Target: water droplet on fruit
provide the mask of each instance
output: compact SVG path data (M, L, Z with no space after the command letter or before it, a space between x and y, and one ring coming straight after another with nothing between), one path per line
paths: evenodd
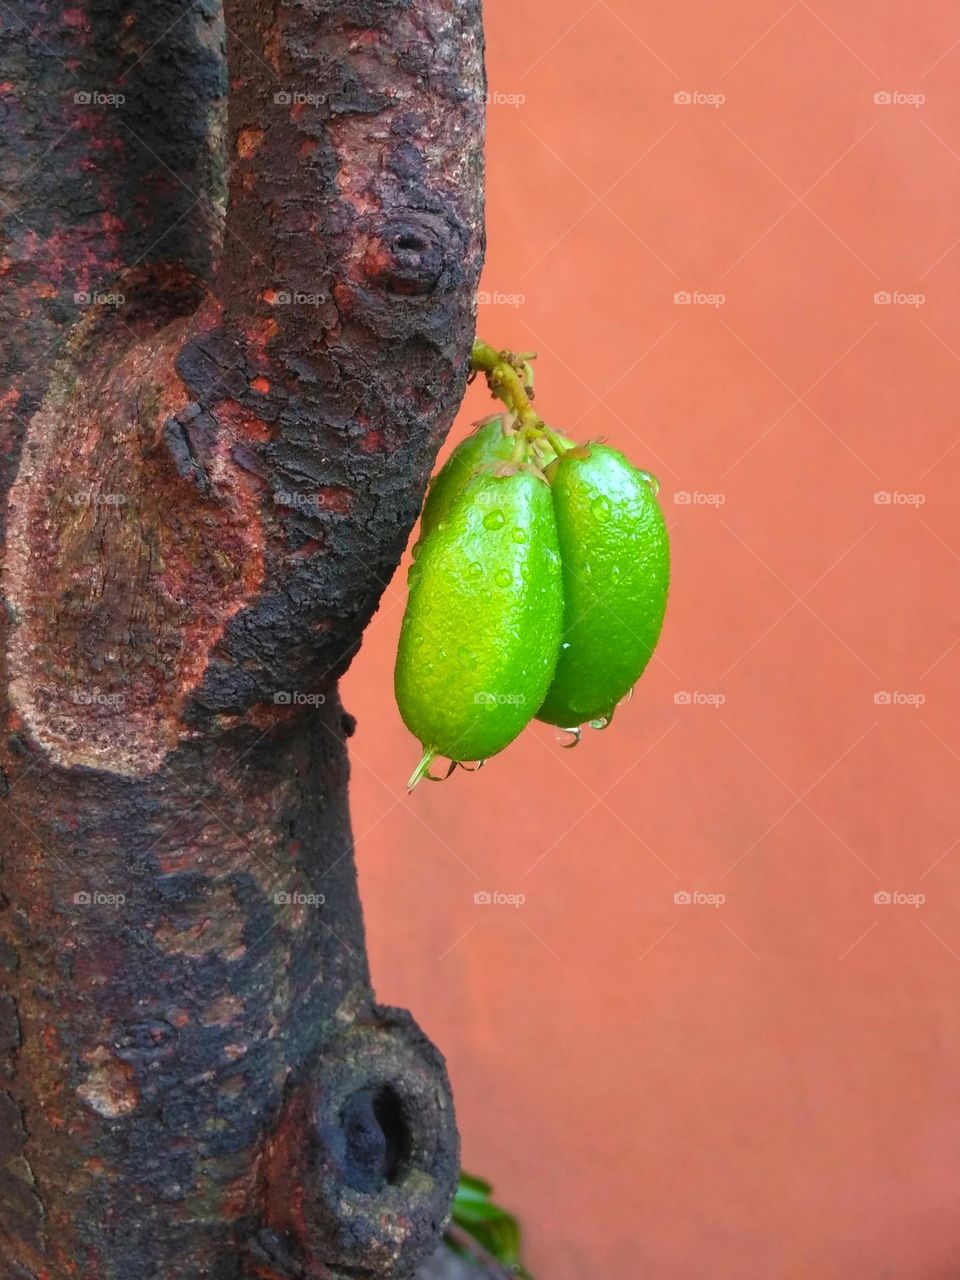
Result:
M521 577L525 580L529 579L530 573L529 565L526 561L522 561L520 565L520 571Z
M571 647L571 643L566 641L561 644L561 650L569 650Z
M483 521L484 527L490 530L495 530L501 528L505 522L505 518L502 512L498 509L494 509L485 516Z
M469 567L469 572L472 577L477 578L481 577L483 573L483 565L479 562L472 562Z
M613 717L613 712L608 716L602 716L589 721L589 727L600 732L605 729L612 723Z
M418 541L413 545L411 553L413 560L417 559L422 549L423 543L423 539L418 539Z
M660 483L657 477L650 472L641 470L639 474L649 487L654 495L658 497L660 490Z
M425 775L426 780L433 782L443 782L450 778L458 766L456 761L450 760L447 765L446 772L439 776L435 776L432 771L428 771Z
M511 586L513 582L513 576L507 569L500 569L495 576L495 580L498 586L505 588Z
M518 526L513 529L511 536L513 541L519 544L524 543L527 539L527 535L525 530Z
M600 521L604 521L609 518L611 511L611 505L609 499L602 495L595 498L591 504L591 510L594 518Z
M580 727L575 727L571 728L557 728L555 735L556 739L564 749L571 749L577 746L581 742L582 731Z

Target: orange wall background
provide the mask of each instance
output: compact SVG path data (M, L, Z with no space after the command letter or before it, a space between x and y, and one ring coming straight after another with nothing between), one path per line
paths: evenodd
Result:
M567 433L606 437L659 476L674 548L674 587L661 651L613 727L568 753L539 725L482 772L405 795L403 784L418 753L392 702L392 664L406 589L398 574L345 685L345 703L360 719L353 752L355 823L374 970L382 998L410 1006L450 1059L468 1167L490 1178L527 1228L530 1266L539 1280L768 1280L772 1278L954 1280L960 1273L960 733L958 722L960 494L960 11L944 2L732 0L713 6L692 0L489 0L489 257L479 324L488 341L539 352L540 410ZM474 386L450 440L489 409L485 390ZM526 895L521 908L474 905L481 889ZM675 904L675 893L723 894L721 905Z

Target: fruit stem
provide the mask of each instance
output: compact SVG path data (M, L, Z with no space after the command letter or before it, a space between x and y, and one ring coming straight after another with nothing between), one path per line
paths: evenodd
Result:
M407 784L408 792L411 792L423 778L427 776L432 765L437 756L437 752L433 750L425 750L424 754L413 772Z
M544 423L542 425L543 434L558 458L562 457L568 450L567 447L556 433Z
M527 358L507 350L499 350L478 339L472 347L471 370L484 373L491 393L516 415L520 435L527 444L545 438L559 457L567 449L535 411L520 371L527 365Z

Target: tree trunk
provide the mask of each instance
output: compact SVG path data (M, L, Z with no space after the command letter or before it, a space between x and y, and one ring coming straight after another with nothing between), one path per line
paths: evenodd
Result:
M482 47L480 0L226 0L223 17L210 0L14 0L0 8L0 91L4 134L0 206L0 483L4 496L0 678L0 1276L5 1280L276 1280L405 1276L436 1246L457 1177L458 1143L443 1060L405 1012L377 1006L370 988L348 813L346 744L352 727L336 688L401 554L437 450L463 395L473 330L473 299L482 256Z

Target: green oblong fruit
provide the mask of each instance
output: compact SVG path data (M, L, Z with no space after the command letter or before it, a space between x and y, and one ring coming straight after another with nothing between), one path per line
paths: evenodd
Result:
M454 449L447 461L431 480L421 518L421 537L427 536L445 518L451 507L480 468L487 464L510 460L514 446L513 439L504 435L500 417L479 426Z
M445 464L431 480L421 518L420 533L421 538L430 533L446 518L453 504L462 493L469 482L482 468L492 466L499 462L510 462L513 457L516 444L516 435L504 435L500 417L480 425L456 447ZM549 462L554 456L552 449L545 445L544 461ZM569 448L574 444L560 438Z
M484 472L474 477L451 506L442 525L424 538L409 577L410 593L401 631L395 674L396 697L404 722L424 746L424 759L410 783L415 783L437 754L459 761L484 759L504 749L535 715L553 678L563 622L561 575L556 526L550 488L541 478L524 469L503 477Z
M562 564L565 611L563 641L553 681L537 717L554 725L573 728L587 721L609 718L646 667L659 639L667 601L670 569L668 536L663 516L650 483L617 450L595 444L558 459L549 470Z

